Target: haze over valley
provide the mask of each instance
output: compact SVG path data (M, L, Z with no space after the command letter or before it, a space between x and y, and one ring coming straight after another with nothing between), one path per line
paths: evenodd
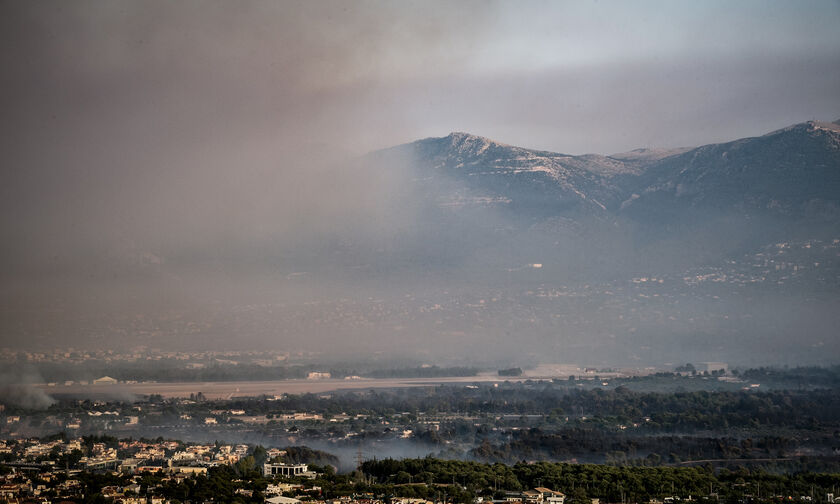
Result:
M0 0L0 502L155 504L840 504L840 3L836 0L572 0L237 0Z
M830 364L838 349L836 334L840 275L840 125L810 121L752 138L672 151L642 149L621 154L575 156L515 147L464 132L431 138L324 165L302 188L326 196L340 189L344 201L362 200L361 205L324 207L301 194L293 212L313 225L305 231L269 233L244 244L236 239L184 252L173 243L145 249L126 237L122 248L74 258L70 269L37 272L40 282L32 283L28 272L13 274L4 289L8 343L51 348L69 340L79 348L147 346L184 351L199 346L222 350L246 348L319 353L323 358L414 357L417 362L522 365L554 362L641 367L693 361L721 361L736 364ZM55 255L56 268L69 258Z

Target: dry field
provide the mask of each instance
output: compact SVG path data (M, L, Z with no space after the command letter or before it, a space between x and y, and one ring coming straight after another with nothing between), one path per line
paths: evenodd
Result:
M321 393L339 390L432 386L440 384L457 383L500 382L506 380L493 373L484 373L476 376L466 377L369 379L346 380L340 379L214 382L181 382L163 383L149 382L109 385L40 385L39 388L52 395L91 397L97 396L114 397L131 395L138 396L156 394L166 397L188 397L192 394L200 392L210 399L227 399L232 397L265 395L274 396L285 394ZM510 381L520 381L526 378L514 378Z

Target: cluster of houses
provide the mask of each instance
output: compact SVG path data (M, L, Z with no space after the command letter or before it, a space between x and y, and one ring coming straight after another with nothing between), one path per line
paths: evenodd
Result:
M164 497L148 493L141 496L139 482L146 473L158 473L166 481L179 482L198 474L206 474L209 468L220 465L233 465L251 453L248 444L185 444L175 441L112 440L108 443L81 439L38 440L34 439L0 441L0 464L4 469L0 482L0 503L35 502L42 503L51 502L45 495L61 500L82 498L85 490L78 476L83 472L106 472L131 475L132 484L102 487L99 494L115 503L132 504L167 503ZM313 478L317 475L304 464L289 464L274 462L263 465L266 476L302 477ZM276 496L304 487L300 485L277 483L269 486L264 495ZM267 460L277 460L287 453L283 450L273 448L266 451Z
M480 497L475 500L475 504L564 504L565 495L561 492L542 487L538 487L524 492L509 492L504 500L486 500ZM319 501L319 504L384 504L384 502L369 495L348 496L326 501ZM275 492L275 485L269 485L266 491L266 502L272 504L305 504L312 501L278 495L282 492ZM420 498L398 497L390 497L390 504L452 504L445 501L433 501ZM285 485L281 489L285 492L296 485ZM596 498L592 504L598 504ZM299 490L304 490L301 486Z
M161 481L179 483L207 471L213 466L233 464L253 453L247 444L186 444L176 441L149 441L81 438L46 440L33 439L0 441L0 463L5 469L0 477L0 502L9 503L32 502L41 503L83 500L90 489L84 486L83 471L127 475L121 484L101 487L98 492L108 501L117 504L163 504L169 502L156 487L145 487L141 485L146 473L157 473ZM318 476L308 465L278 462L287 453L283 450L273 448L266 451L267 462L262 465L262 471L271 481L262 493L268 504L384 504L382 500L370 495L347 496L323 501L319 487L300 483L306 479ZM564 504L565 494L546 488L537 488L523 492L509 493L506 499L495 501L499 504ZM390 504L435 504L424 499L393 497ZM253 498L253 490L239 487L235 492Z

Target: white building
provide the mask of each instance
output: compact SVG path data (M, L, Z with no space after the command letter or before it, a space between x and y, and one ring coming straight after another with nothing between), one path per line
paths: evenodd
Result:
M308 472L308 466L305 464L296 464L274 463L266 463L263 467L263 473L267 476L271 475L292 476L302 476Z

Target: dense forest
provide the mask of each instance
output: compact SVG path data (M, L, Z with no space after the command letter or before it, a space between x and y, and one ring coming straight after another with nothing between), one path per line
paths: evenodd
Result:
M725 502L742 502L745 497L756 501L775 500L779 497L799 499L803 496L823 497L840 486L840 474L799 473L794 475L777 475L740 468L733 471L725 469L715 472L706 467L686 468L658 467L620 467L604 465L552 463L519 463L512 465L492 464L424 458L418 459L367 461L360 468L378 483L396 485L410 481L453 486L472 494L494 494L498 497L504 496L504 491L519 490L540 486L562 491L575 503L588 502L588 498L598 498L607 502L642 502L652 498L702 496L717 498Z

